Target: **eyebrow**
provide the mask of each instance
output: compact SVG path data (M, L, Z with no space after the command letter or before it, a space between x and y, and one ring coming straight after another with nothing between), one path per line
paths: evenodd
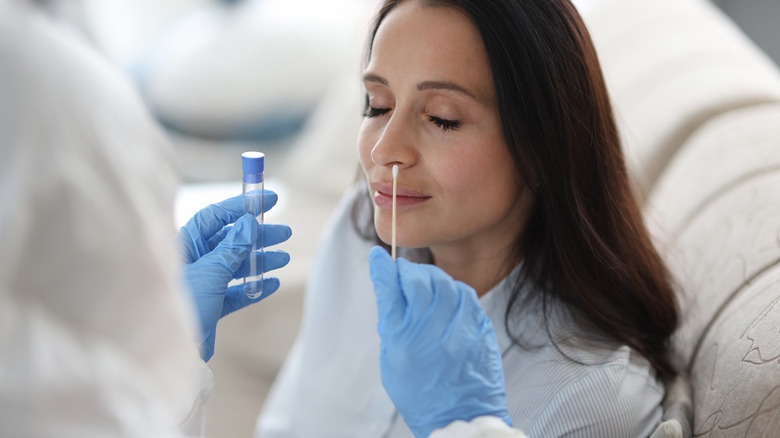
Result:
M463 94L472 98L476 99L473 93L458 85L450 82L442 81L425 81L417 85L417 89L421 91L426 90L443 90L454 91Z
M371 73L367 73L363 75L363 81L366 82L373 82L381 84L387 86L389 85L389 82L384 78L378 75Z
M454 91L472 98L476 99L475 95L466 89L454 83L445 81L426 81L418 84L417 89L421 91L428 90L441 90ZM363 75L363 82L373 82L381 84L385 86L389 86L388 80L380 76L373 73L367 73Z

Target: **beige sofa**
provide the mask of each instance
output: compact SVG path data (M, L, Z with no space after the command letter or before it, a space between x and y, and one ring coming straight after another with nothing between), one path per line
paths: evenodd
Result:
M656 433L660 436L747 437L780 435L780 70L718 10L706 0L602 0L584 14L599 52L621 130L628 161L645 205L646 220L678 283L683 321L674 341L675 360L684 374L667 397L667 419L673 420Z

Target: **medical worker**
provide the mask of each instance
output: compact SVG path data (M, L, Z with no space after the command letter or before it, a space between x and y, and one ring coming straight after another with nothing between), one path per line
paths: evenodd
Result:
M269 225L261 229L254 218L239 212L240 198L209 207L194 217L173 239L172 207L177 182L170 147L131 86L64 23L55 22L30 2L0 2L0 172L2 245L0 283L0 436L175 436L182 432L200 434L202 423L201 411L213 381L203 361L212 356L217 319L252 302L226 283L242 273L241 264L261 232L270 246L291 235L287 226ZM289 258L286 253L268 251L265 264L268 269L284 265ZM266 278L266 296L278 288L278 279ZM276 202L271 192L265 201L269 208Z
M211 380L193 341L196 323L190 300L180 287L178 253L172 241L172 208L177 181L169 146L130 85L71 28L50 18L32 1L0 1L0 260L0 436L18 437L176 436L179 425L192 413L193 402Z
M202 409L214 382L205 363L214 353L214 335L219 318L262 299L280 287L276 278L265 277L265 295L252 301L227 283L244 275L246 257L253 242L262 234L266 246L282 243L291 233L284 225L260 225L244 212L238 197L203 208L173 237L172 204L177 182L168 145L131 86L74 31L46 16L32 1L0 1L0 230L0 437L170 437L202 435ZM440 306L430 306L421 327L423 338L439 339L442 330L453 331L452 341L441 350L429 349L425 365L456 365L433 380L422 382L423 373L404 378L414 360L386 364L388 389L393 391L403 413L415 411L421 429L441 437L462 437L491 432L497 436L523 436L507 427L500 359L493 329L471 291L445 280L452 287ZM388 315L387 328L399 326L399 318L417 322L420 308L404 299L398 284L391 280L398 277L440 275L376 253L374 271L379 313ZM290 257L282 251L265 251L264 269L283 267ZM485 341L477 350L465 349L460 341L476 336ZM276 194L266 192L267 209L276 202ZM470 382L470 387L451 390L454 382ZM415 396L422 384L429 386L421 399Z

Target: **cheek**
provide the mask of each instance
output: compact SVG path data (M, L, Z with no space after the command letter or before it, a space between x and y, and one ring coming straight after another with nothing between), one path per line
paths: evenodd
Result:
M471 197L473 193L477 193L488 187L484 187L495 177L496 169L494 160L489 160L484 156L480 154L470 153L463 153L457 154L453 153L448 156L440 158L439 163L435 172L438 174L438 180L449 195L459 198L466 198Z
M446 181L447 191L456 203L450 203L458 208L462 205L468 205L472 207L469 211L479 212L479 214L504 214L504 210L514 204L517 199L519 187L516 170L511 157L503 143L476 149L471 153L453 159L440 176Z

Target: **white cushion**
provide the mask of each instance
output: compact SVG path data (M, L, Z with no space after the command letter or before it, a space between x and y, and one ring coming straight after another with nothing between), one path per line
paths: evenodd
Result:
M736 110L709 121L680 149L660 178L646 205L645 217L681 291L682 324L673 340L676 362L682 370L690 373L693 415L692 430L694 436L769 436L780 429L777 377L780 373L780 339L778 331L780 324L780 104Z
M161 37L139 68L143 89L153 109L167 124L187 133L215 138L250 137L262 125L291 123L313 110L334 81L348 71L358 82L359 60L370 3L362 0L341 0L326 2L315 0L254 0L232 6L216 5L187 17Z
M679 152L660 179L645 208L645 217L659 247L676 277L683 294L682 312L685 321L678 335L677 347L681 364L687 367L696 344L711 318L728 298L755 274L780 257L780 161L780 104L740 110L712 120L698 132Z

